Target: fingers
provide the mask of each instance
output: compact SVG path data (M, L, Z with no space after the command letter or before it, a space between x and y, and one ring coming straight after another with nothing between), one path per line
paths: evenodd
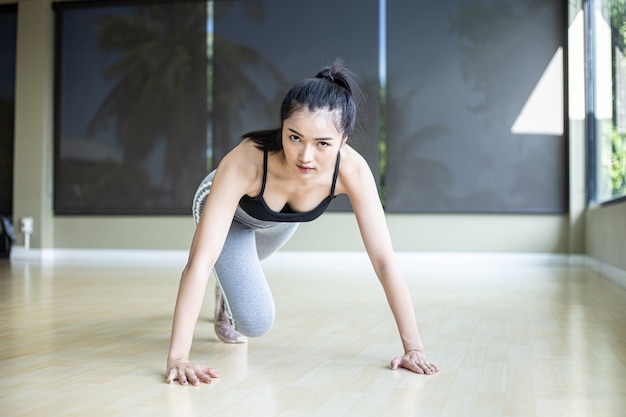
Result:
M188 363L186 364L180 364L169 369L166 378L166 383L171 384L177 380L180 384L185 386L190 384L196 386L200 384L200 382L211 383L213 378L219 378L219 374L213 369Z
M391 362L391 369L394 370L399 367L404 368L413 372L420 374L432 375L439 372L439 368L431 362L424 359L424 358L417 355L406 355L394 358Z
M170 370L171 379L170 377L170 383L172 383L177 380L182 385L188 385L188 381L185 368L184 365L179 365Z
M416 353L418 354L405 355L409 357L409 362L413 364L418 369L414 372L429 374L428 375L434 374L438 372L438 368L431 362L426 359L423 353Z
M422 374L427 374L429 375L434 374L438 372L438 368L431 363L426 361L416 361L414 365L415 370L413 369L416 372Z
M207 383L211 383L213 378L219 378L219 374L214 370L210 368L202 367L199 372L198 372L194 375L201 381Z
M433 364L431 362L425 361L420 361L416 363L416 366L418 370L416 372L430 375L438 372L438 368Z
M198 377L197 377L194 369L187 369L186 372L185 376L186 376L187 383L191 383L193 385L197 385L199 384L199 380Z
M424 369L418 364L414 363L413 361L409 361L405 367L405 368L410 370L414 372L419 374L423 374L426 373Z
M170 384L174 382L177 378L176 377L176 370L174 369L169 369L167 374L166 377L166 383Z
M205 368L204 367L203 372L208 375L212 378L219 378L220 376L214 369L210 368Z

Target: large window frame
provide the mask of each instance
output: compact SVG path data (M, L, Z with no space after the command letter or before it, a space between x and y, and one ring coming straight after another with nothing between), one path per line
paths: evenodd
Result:
M317 4L276 0L255 2L218 0L206 2L215 13L206 23L208 47L215 53L237 50L220 63L217 57L207 68L209 89L207 115L212 146L208 170L239 141L239 135L249 130L278 127L276 100L284 96L284 88L340 56L356 72L367 95L365 133L351 142L368 161L378 183L387 213L422 213L558 214L567 212L567 150L563 112L564 94L553 87L562 87L564 74L563 9L560 2L553 0L541 12L533 8L533 1L506 0L504 7L462 2L429 3L419 6L375 0L359 1L360 18L358 24L344 24L343 16L351 12L357 1L333 4L334 15L326 16L332 0L321 0ZM102 209L93 195L106 197L105 187L87 189L96 180L83 165L75 164L71 183L59 184L59 178L70 170L60 172L59 91L57 82L55 110L55 215L180 215L189 211L184 207L170 213L151 205L135 211ZM167 0L96 1L54 2L56 8L170 4ZM321 23L316 34L305 31L290 33L282 23L285 17L302 14ZM76 189L84 194L91 193L90 208L59 209L59 203ZM175 197L186 205L191 203L192 192L188 189L201 181L191 175L185 178L187 197ZM486 25L496 29L487 34L495 43L487 45L472 30ZM337 198L332 209L347 210L350 202ZM428 41L430 24L436 26L440 40ZM131 175L119 176L113 178L125 187ZM111 152L112 164L120 161L119 153ZM73 58L76 68L90 61ZM81 92L93 87L88 83L74 89ZM479 110L483 117L466 123ZM151 191L155 202L163 189ZM177 3L199 3L205 0L185 0ZM422 29L407 35L405 28ZM517 61L506 59L515 50ZM454 35L446 26L456 23ZM64 71L56 66L56 80ZM57 43L56 58L63 54ZM62 30L63 22L57 22L56 30ZM224 94L215 94L217 84ZM129 191L142 188L134 184ZM497 74L496 79L482 74ZM104 158L105 150L95 157ZM539 109L547 107L546 116Z
M619 31L626 28L626 2L622 0L586 0L583 5L585 18L586 99L587 169L587 205L607 205L626 201L626 116L625 112L626 100L626 60L623 56L626 52L626 36ZM615 27L617 22L622 22L620 28Z

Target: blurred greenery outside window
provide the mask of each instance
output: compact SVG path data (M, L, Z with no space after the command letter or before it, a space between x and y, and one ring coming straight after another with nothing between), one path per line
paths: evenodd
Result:
M592 203L602 203L626 196L626 30L626 0L593 0L592 15L588 19L592 28L593 68L593 98L594 127L592 132L594 148L592 152L592 193L590 197Z

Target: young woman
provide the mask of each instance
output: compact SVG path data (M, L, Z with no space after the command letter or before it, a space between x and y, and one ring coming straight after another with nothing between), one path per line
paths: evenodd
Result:
M255 337L267 333L273 325L275 311L273 298L259 262L280 248L293 233L300 222L312 221L323 213L336 195L346 194L350 199L369 258L382 285L399 330L405 353L391 360L391 369L402 367L421 374L435 374L439 369L426 358L416 322L410 294L395 259L384 213L373 176L364 158L346 143L355 128L357 105L361 94L352 74L337 60L333 65L320 71L315 77L298 82L286 95L281 106L281 125L278 129L252 132L243 136L242 142L225 156L215 171L208 175L199 187L194 200L194 216L198 224L192 242L187 264L183 271L175 308L169 353L167 359L166 382L195 385L219 377L215 370L190 362L189 357L195 325L201 309L210 270L214 271L217 279L215 331L220 340L229 343L245 343L248 336Z

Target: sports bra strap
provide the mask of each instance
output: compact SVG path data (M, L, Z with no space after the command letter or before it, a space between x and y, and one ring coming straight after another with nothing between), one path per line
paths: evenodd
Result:
M335 189L336 183L338 176L339 171L340 159L341 152L339 151L337 155L337 159L335 167L331 189L330 193L330 197L333 198L335 197Z
M263 196L264 195L264 191L266 184L267 175L268 155L268 151L264 149L264 161L262 182L262 186L260 191L259 196Z

